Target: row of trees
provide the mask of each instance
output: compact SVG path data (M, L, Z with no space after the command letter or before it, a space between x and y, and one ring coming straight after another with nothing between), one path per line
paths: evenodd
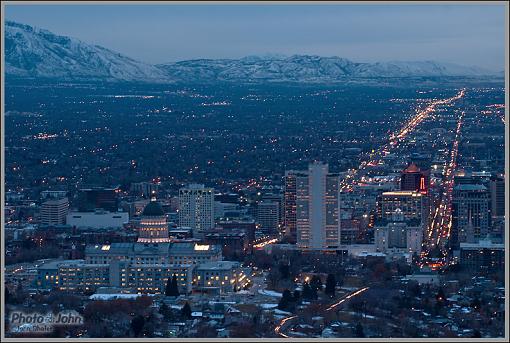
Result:
M167 321L172 321L178 319L178 317L172 310L169 306L164 303L160 306L159 313L164 316L162 317ZM192 311L190 306L188 302L186 302L180 311L180 319L182 319L187 320L192 318L191 313L192 315Z
M130 323L130 327L135 337L138 337L143 334L145 335L149 334L152 330L152 326L154 323L154 314L150 313L147 317L142 314L139 314L133 317ZM163 303L160 307L159 313L161 314L166 321L170 321L180 318L178 319L188 320L192 318L192 311L190 306L188 302L186 302L180 311L180 316L176 316L172 311L167 305Z

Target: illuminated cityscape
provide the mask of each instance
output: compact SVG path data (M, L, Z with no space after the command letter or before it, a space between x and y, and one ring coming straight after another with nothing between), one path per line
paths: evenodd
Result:
M2 287L5 329L2 338L184 339L355 339L364 338L507 339L506 242L508 237L505 138L508 122L504 71L466 65L471 55L458 64L425 60L406 62L362 58L326 57L331 54L308 42L317 54L279 54L180 59L176 62L144 62L90 41L64 36L22 21L36 13L13 10L5 24L4 170ZM140 20L150 27L149 17L162 18L140 5ZM218 44L211 28L211 45L199 46L213 54ZM142 29L146 49L153 49L149 28ZM182 54L195 35L190 31L182 36ZM130 14L119 5L119 28ZM219 18L233 9L217 6ZM371 44L368 37L352 35L360 43ZM440 61L447 52L427 48L420 53L435 50ZM273 47L282 30L267 38ZM152 8L171 18L164 6ZM343 40L346 52L358 51ZM341 18L332 6L331 16Z

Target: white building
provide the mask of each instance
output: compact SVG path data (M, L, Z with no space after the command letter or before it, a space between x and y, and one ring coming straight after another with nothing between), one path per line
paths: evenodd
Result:
M374 240L377 250L377 251L392 255L392 254L415 253L420 254L423 240L423 228L420 220L416 218L410 219L405 219L404 214L399 208L393 214L391 220L382 218L377 221L374 228Z
M176 276L180 291L187 294L191 292L193 269L198 265L222 260L221 246L199 244L193 241L174 240L169 238L166 217L159 203L152 199L143 211L138 229L139 235L137 242L131 242L89 245L85 246L85 258L81 260L62 261L44 265L38 268L38 275L37 286L43 288L55 286L66 291L94 290L101 287L113 287L143 293L163 293L169 278Z
M111 212L98 210L94 212L72 212L67 215L66 219L66 223L71 226L74 226L78 228L122 228L125 223L126 225L129 221L129 214L126 212Z
M243 289L249 284L250 280L241 267L240 262L232 261L217 261L200 264L196 267L194 273L194 278L193 283L195 288L200 291L205 292L219 293L221 294Z
M340 245L340 226L339 175L328 173L328 165L320 162L314 162L309 165L308 171L296 173L296 202L297 246L301 249L314 249L319 250L335 248Z
M59 199L54 199L43 202L41 206L40 215L40 221L42 225L61 225L65 224L66 218L69 208L69 202L67 197Z
M205 187L201 184L190 184L188 187L179 189L179 225L192 228L194 237L201 238L204 232L214 228L214 189Z

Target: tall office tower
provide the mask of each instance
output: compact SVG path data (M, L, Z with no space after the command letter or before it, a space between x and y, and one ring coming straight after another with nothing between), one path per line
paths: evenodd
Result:
M149 203L144 208L140 222L138 242L141 243L162 243L170 241L169 236L167 220L163 210L160 205L156 200L154 196Z
M284 179L284 198L283 200L284 204L283 221L285 233L287 237L291 242L295 242L297 237L296 230L296 171L286 171Z
M296 218L297 244L299 248L307 250L309 249L320 250L331 248L337 248L340 244L340 212L339 189L339 174L328 173L328 165L320 162L314 162L309 165L307 172L296 173Z
M460 243L477 243L480 239L484 239L489 232L490 222L491 217L489 192L485 186L478 184L461 184L454 187L453 191L452 208L452 217L451 246L456 249Z
M279 210L280 206L278 202L266 201L258 202L257 207L257 222L261 228L270 229L275 229L275 230L279 228Z
M78 212L92 212L96 209L101 209L106 210L112 212L118 212L118 198L117 196L119 191L118 187L109 188L99 187L95 187L93 188L84 188L79 190L78 201Z
M179 225L183 227L189 227L192 229L194 237L199 238L203 238L204 232L214 228L214 189L205 187L201 184L191 184L187 187L179 189Z
M378 210L378 217L384 219L391 219L394 213L397 209L402 211L403 215L406 220L417 219L420 221L422 226L427 225L429 212L427 198L424 194L413 191L392 191L388 192L383 192L379 199Z
M283 196L280 194L271 193L267 193L262 195L261 201L264 202L277 202L279 207L278 212L279 212L278 219L278 223L280 227L283 227L284 221L284 214L283 216L284 210L284 203Z
M492 217L505 217L505 181L503 175L496 175L491 178L490 185L491 212Z
M41 206L40 215L40 220L42 225L58 225L65 224L66 217L68 213L69 209L69 202L67 197L59 199L54 199L43 202Z
M405 191L414 191L426 194L430 186L430 177L429 173L422 171L415 163L411 163L401 174L400 190Z

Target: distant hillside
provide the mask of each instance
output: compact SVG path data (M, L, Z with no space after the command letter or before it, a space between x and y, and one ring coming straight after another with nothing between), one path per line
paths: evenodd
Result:
M85 43L79 40L54 34L49 31L18 23L7 21L5 25L5 64L7 76L18 78L46 78L62 80L94 80L150 82L207 82L226 81L239 82L333 82L338 81L383 78L434 77L462 77L503 76L503 73L496 73L476 67L469 67L431 61L371 63L357 63L344 58L312 56L304 55L264 57L251 56L240 59L207 59L191 60L155 65L144 63L102 47Z
M57 78L61 80L100 80L123 81L169 81L167 75L157 67L143 63L96 45L91 45L69 37L56 35L48 31L17 23L7 21L5 25L5 59L6 75L22 77L43 78Z

